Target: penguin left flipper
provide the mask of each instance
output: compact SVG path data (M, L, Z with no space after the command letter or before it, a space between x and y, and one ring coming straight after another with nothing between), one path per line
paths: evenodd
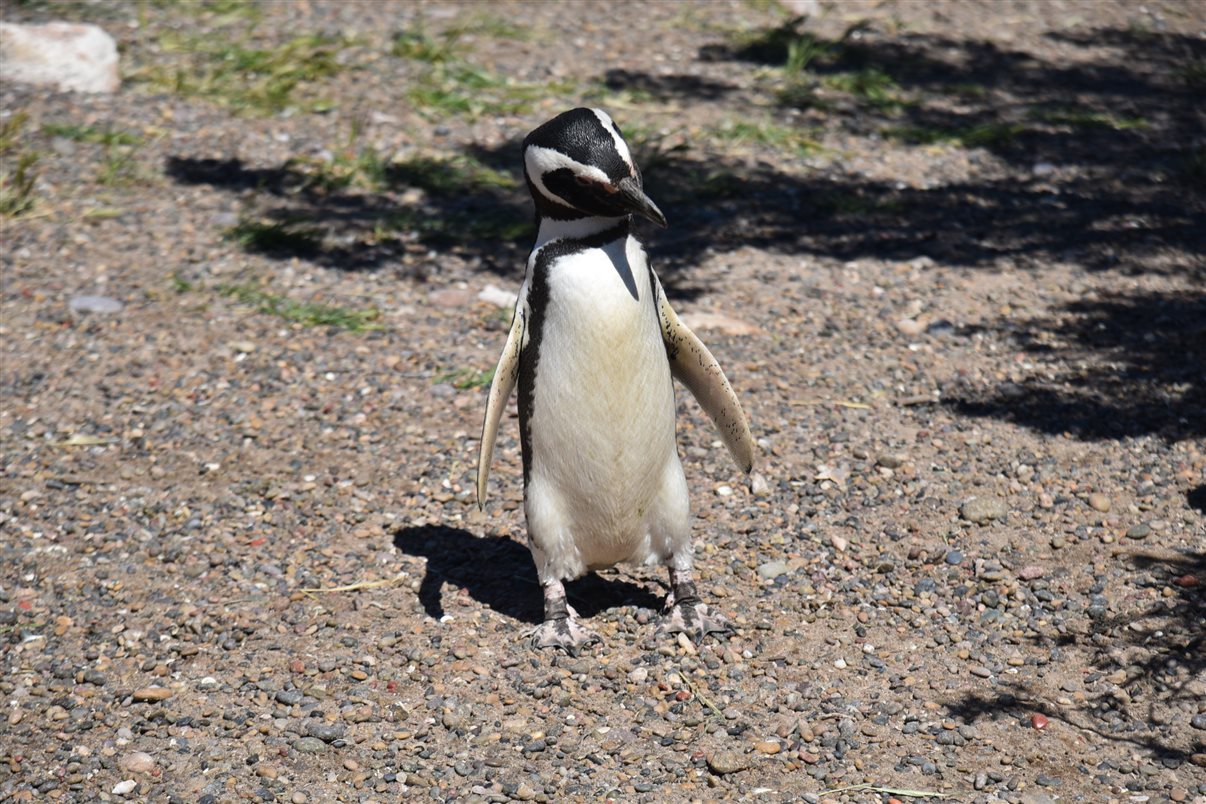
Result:
M516 383L519 371L519 360L525 333L526 311L522 301L517 303L507 340L497 365L490 388L479 449L476 495L479 509L484 507L487 494L487 482L491 460L501 417Z
M659 280L654 276L655 290L659 320L672 374L689 389L713 422L737 465L747 474L752 471L754 455L754 443L745 414L720 365L702 342L679 318L670 305Z

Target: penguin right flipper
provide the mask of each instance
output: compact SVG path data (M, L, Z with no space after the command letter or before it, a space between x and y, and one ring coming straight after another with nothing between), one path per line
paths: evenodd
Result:
M506 343L497 364L490 388L479 449L476 495L479 508L483 508L486 499L488 474L501 417L515 386L519 371L519 362L525 334L526 310L521 301L516 307Z
M672 374L689 389L717 428L731 455L741 470L748 474L753 469L754 443L745 414L720 365L699 338L682 322L669 304L659 280L654 275L657 310Z

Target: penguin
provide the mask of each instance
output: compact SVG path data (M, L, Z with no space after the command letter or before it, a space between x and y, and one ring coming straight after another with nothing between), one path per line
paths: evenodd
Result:
M558 115L531 132L523 141L524 175L535 206L538 231L488 396L478 459L476 491L479 508L485 505L489 468L503 410L517 384L525 512L530 547L543 593L544 619L529 635L533 648L556 648L573 655L601 641L567 602L564 582L619 563L658 564L668 567L670 587L657 635L682 633L697 643L709 635L732 631L731 625L699 599L694 581L688 490L677 447L674 377L688 388L714 423L738 467L748 474L753 468L754 448L747 418L722 369L707 348L676 316L632 226L635 215L666 228L665 216L643 189L642 176L618 127L602 109L576 108Z

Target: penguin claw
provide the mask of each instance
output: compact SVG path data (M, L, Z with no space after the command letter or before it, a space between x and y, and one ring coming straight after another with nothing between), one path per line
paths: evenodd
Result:
M530 632L530 645L533 649L556 648L563 650L571 656L577 657L582 650L591 646L601 644L602 640L599 634L583 626L573 618L562 618L544 621Z
M657 636L661 638L672 634L683 633L697 645L709 634L727 635L735 633L735 629L726 619L710 611L707 605L696 600L679 602L672 605L663 616L657 628Z

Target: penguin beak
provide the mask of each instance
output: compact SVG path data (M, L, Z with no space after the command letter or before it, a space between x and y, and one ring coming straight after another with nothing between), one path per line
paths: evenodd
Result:
M640 215L661 227L666 229L667 223L664 215L652 200L646 195L635 177L626 177L615 185L617 193L616 199L622 207L632 213Z

